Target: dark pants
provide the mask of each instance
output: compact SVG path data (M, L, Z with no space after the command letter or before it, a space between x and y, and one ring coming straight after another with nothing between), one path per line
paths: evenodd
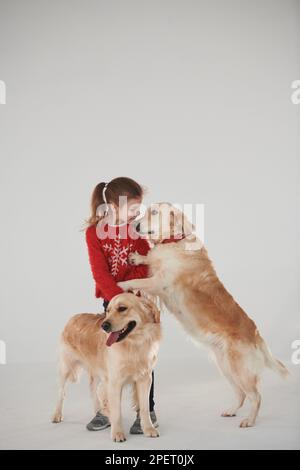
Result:
M152 382L150 390L149 399L149 406L150 412L154 410L154 404L155 406L154 397L154 373L152 370ZM109 302L110 301L104 300L103 303L104 310L106 313L107 306Z

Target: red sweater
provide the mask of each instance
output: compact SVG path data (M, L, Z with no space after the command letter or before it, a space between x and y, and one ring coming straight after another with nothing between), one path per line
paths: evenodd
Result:
M147 240L141 238L133 239L128 232L129 225L125 224L117 227L110 226L115 233L113 238L109 237L102 239L98 238L95 225L88 227L86 231L86 240L88 249L89 259L94 280L95 280L95 295L97 298L101 297L109 301L116 295L123 292L116 282L137 278L144 278L148 276L148 267L145 265L133 266L128 263L128 255L136 250L139 254L146 255L150 248ZM103 228L108 229L107 223Z

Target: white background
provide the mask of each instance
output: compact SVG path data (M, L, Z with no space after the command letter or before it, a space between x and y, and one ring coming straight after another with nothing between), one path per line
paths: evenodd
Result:
M7 85L6 105L0 105L1 205L1 282L0 339L7 343L7 366L0 366L1 392L9 410L15 374L13 367L25 373L27 363L55 364L58 335L67 319L77 312L100 312L102 305L95 297L82 226L88 216L91 192L96 184L120 176L130 176L150 189L145 202L167 200L175 203L205 203L205 243L222 281L256 323L276 356L281 358L299 374L299 368L290 365L292 341L300 338L299 303L299 196L300 106L291 104L292 83L300 74L299 38L299 1L252 1L92 1L0 0L0 77ZM207 363L206 356L189 342L171 316L163 315L164 339L157 368L159 396L163 396L163 379L169 366L175 382L185 383L188 391L191 377L206 391L201 372ZM290 442L295 448L300 432L293 429ZM54 367L49 364L49 384L54 382ZM275 380L274 385L280 400L281 381ZM299 408L291 408L293 416L300 417ZM16 445L24 445L21 437Z

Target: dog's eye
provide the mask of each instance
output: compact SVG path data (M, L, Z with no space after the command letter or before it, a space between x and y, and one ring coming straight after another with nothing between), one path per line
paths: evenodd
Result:
M157 215L158 214L158 210L154 209L152 210L151 211L151 215Z
M126 306L119 306L118 308L118 312L123 312L128 309L127 308Z

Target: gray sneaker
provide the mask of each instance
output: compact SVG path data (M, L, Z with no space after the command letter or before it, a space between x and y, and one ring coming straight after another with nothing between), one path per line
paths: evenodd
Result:
M108 418L99 412L97 412L96 416L87 424L86 428L90 431L98 431L106 428L110 426L110 423Z
M138 412L137 415L137 416L133 424L130 429L130 434L143 434L143 432L141 426L140 417ZM156 415L154 410L150 412L150 417L153 425L156 429L159 426Z

